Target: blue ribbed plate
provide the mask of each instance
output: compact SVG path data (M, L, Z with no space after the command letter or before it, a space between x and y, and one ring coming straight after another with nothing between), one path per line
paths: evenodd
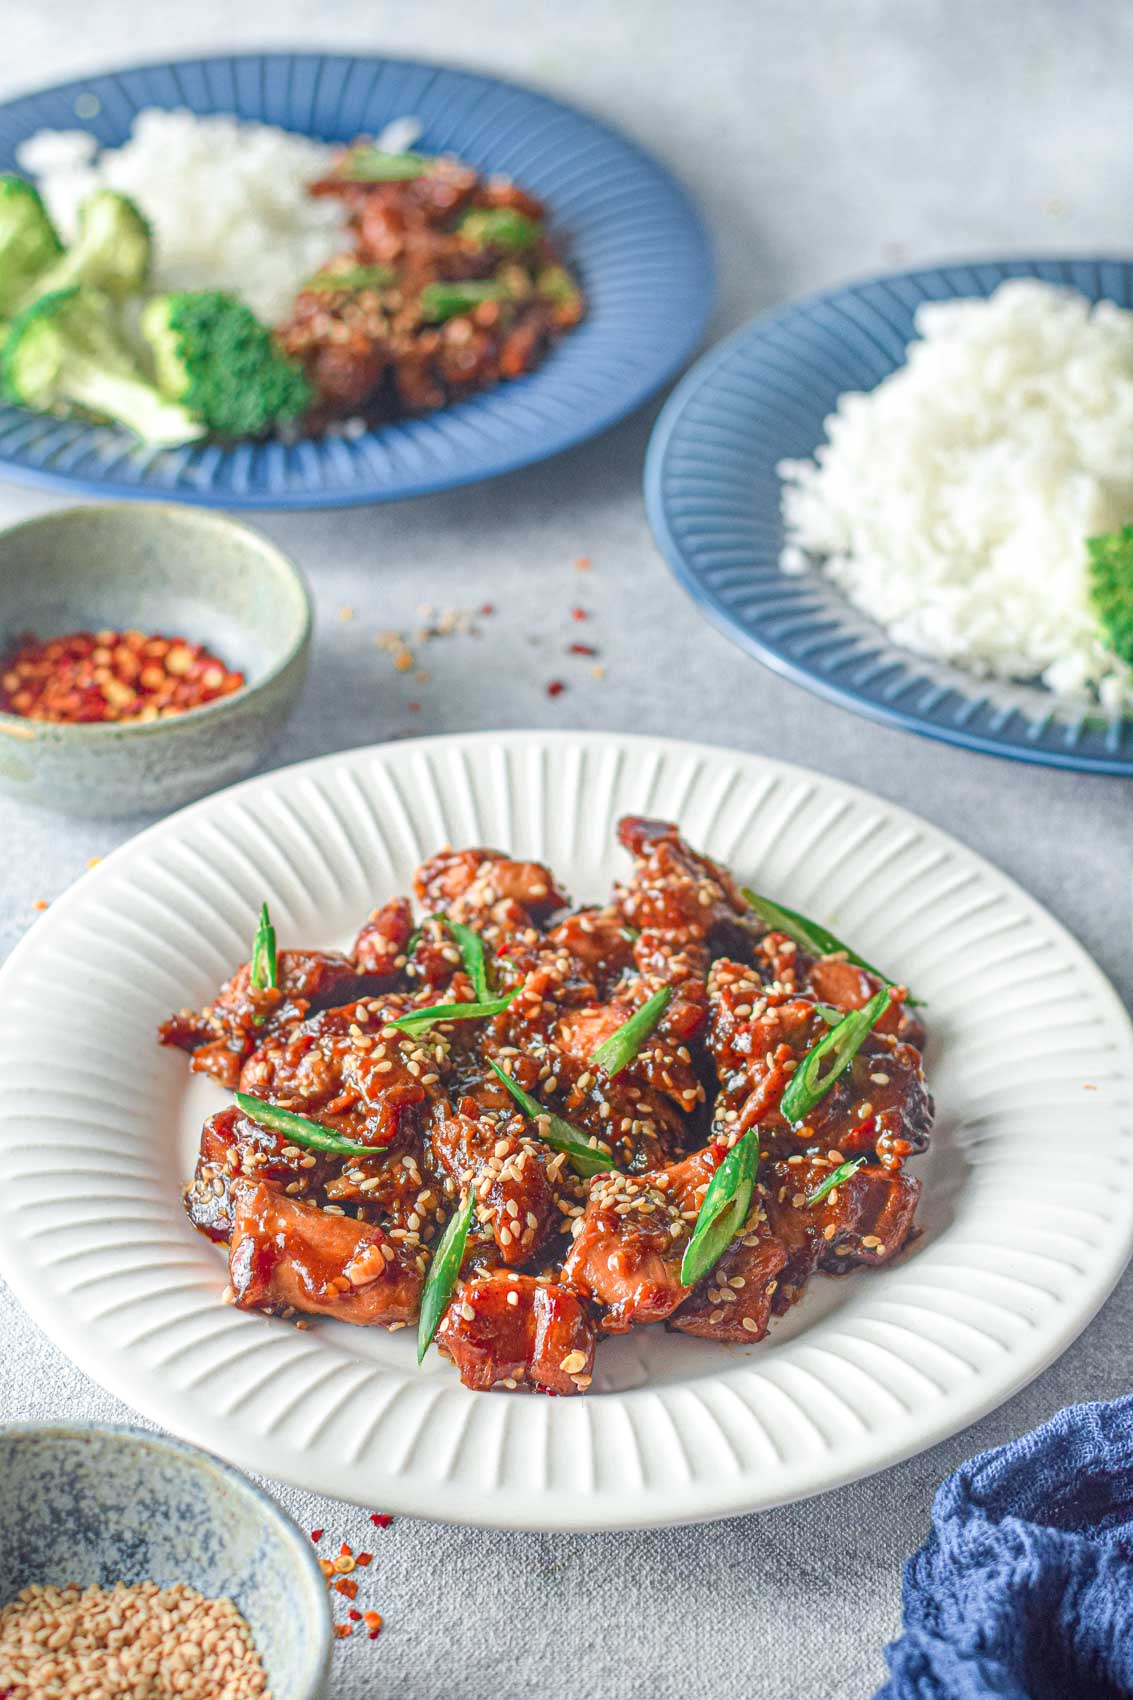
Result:
M299 509L393 500L496 476L560 452L602 431L639 406L682 366L701 337L713 296L713 266L706 234L686 194L650 156L603 124L545 95L492 78L427 63L349 55L270 53L184 60L89 77L0 105L0 170L12 170L18 144L41 127L90 129L107 146L123 143L139 108L186 107L197 113L230 113L335 142L378 131L393 118L412 114L423 123L422 148L454 152L486 172L509 174L543 199L589 298L589 316L534 373L427 417L385 426L358 439L195 447L168 452L144 451L124 432L0 408L0 475L92 495L180 500L229 508Z
M793 577L781 573L780 459L810 457L824 437L823 423L844 390L869 390L903 363L916 309L923 301L989 295L1007 278L1032 277L1076 288L1092 300L1109 299L1126 308L1133 304L1133 262L1114 259L1023 259L952 265L885 276L808 298L751 322L699 361L670 397L653 431L645 471L646 504L656 540L680 580L713 621L729 636L773 669L829 699L878 720L976 750L1047 765L1111 774L1133 774L1133 721L1067 710L1041 686L990 682L898 648L817 571Z

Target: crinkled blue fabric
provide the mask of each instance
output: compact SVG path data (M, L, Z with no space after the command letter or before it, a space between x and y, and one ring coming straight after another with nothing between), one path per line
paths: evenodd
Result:
M1070 1406L1042 1427L1002 1447L975 1456L944 1482L934 1498L930 1538L906 1564L903 1586L904 1635L886 1650L891 1676L875 1700L1131 1700L1133 1689L1133 1408L1132 1395L1113 1402Z

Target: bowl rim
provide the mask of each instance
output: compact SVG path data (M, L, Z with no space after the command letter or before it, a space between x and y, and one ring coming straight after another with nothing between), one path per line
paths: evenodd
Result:
M33 1441L98 1437L144 1444L180 1455L197 1465L206 1464L247 1497L262 1519L275 1524L294 1554L301 1571L305 1571L321 1604L327 1585L313 1548L296 1521L263 1489L240 1470L204 1448L189 1443L163 1431L130 1424L82 1421L67 1423L0 1423L0 1444L11 1439ZM329 1672L333 1644L330 1609L313 1614L317 1620L309 1625L311 1636L305 1644L308 1668L297 1673L306 1686L299 1691L299 1700L318 1700Z
M166 719L84 722L39 721L0 709L0 737L26 742L69 740L128 739L171 735L200 726L207 718L216 718L246 704L282 676L309 648L315 623L311 591L296 561L257 527L220 511L173 502L116 501L79 503L41 513L0 530L0 553L8 540L33 529L82 516L110 514L144 520L156 515L179 525L247 536L261 549L282 582L298 599L299 630L287 648L261 675L230 694Z

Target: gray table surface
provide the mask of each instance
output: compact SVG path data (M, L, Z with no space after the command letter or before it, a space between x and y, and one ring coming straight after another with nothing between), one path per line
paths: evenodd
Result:
M505 0L398 5L372 0L248 0L133 8L120 0L1 0L0 96L117 62L175 52L273 45L320 45L440 56L532 80L607 115L676 168L699 198L718 239L722 286L713 334L798 291L901 263L1009 251L1129 251L1133 238L1125 149L1133 65L1133 11L1114 0L1031 0L720 0L575 0L568 6ZM1129 792L1120 782L1044 771L959 752L854 719L762 671L701 622L653 550L642 509L639 472L651 418L638 417L596 443L505 482L394 507L261 521L309 572L321 615L313 676L278 762L406 734L524 726L623 728L730 743L814 766L911 806L1005 868L1066 923L1129 997ZM1133 1280L1127 1278L1083 1337L1042 1377L993 1415L925 1455L839 1493L753 1518L666 1533L558 1537L461 1531L402 1518L378 1533L363 1512L282 1488L278 1496L303 1524L377 1553L364 1590L388 1625L375 1645L356 1637L337 1651L334 1700L515 1700L535 1691L549 1700L844 1700L871 1695L883 1675L882 1648L898 1629L900 1562L922 1540L935 1484L967 1454L1029 1428L1066 1403L1126 1391ZM61 821L5 802L0 807L0 943L8 949L35 920L34 901L53 898L142 822ZM74 1371L7 1298L0 1309L0 1419L126 1419L130 1412ZM423 657L428 683L395 673L372 643L378 628L415 626L418 604L462 608L495 603L481 637L434 642ZM0 486L0 524L50 509L53 497ZM600 646L603 680L562 649L580 635ZM593 613L585 631L569 619L575 603ZM569 685L555 700L544 689L553 675Z

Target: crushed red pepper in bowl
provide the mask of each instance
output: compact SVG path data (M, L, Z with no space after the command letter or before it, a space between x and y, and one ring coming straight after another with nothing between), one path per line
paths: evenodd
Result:
M132 720L147 721L178 715L234 693L246 684L244 673L232 669L202 645L182 638L140 632L103 630L98 632L82 631L42 640L31 633L22 634L0 662L0 710L34 720L71 724Z

